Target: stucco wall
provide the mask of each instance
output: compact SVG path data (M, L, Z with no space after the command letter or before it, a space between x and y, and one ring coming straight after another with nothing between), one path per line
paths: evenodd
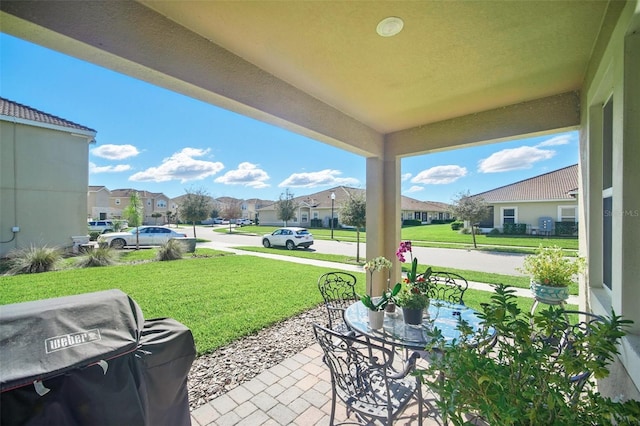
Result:
M528 232L532 229L537 229L540 217L551 217L554 222L559 221L558 210L558 206L573 206L577 208L578 204L576 200L569 200L558 202L520 202L497 204L489 204L494 206L494 226L500 230L502 227L502 209L507 208L517 208L517 216L516 223L528 225Z
M0 175L0 241L7 241L12 238L12 226L19 226L20 230L12 241L0 244L0 255L5 255L10 249L27 247L31 245L72 246L71 236L87 234L88 142L86 138L73 136L69 133L5 121L0 121L0 156L1 160Z

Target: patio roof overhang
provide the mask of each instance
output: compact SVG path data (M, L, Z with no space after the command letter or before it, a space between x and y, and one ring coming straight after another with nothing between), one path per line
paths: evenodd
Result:
M366 157L389 155L406 156L473 144L576 128L579 123L579 94L592 56L601 48L596 42L622 8L621 2L528 1L524 2L323 2L113 1L2 1L2 31L152 83L285 128ZM404 20L403 30L394 37L380 37L376 32L377 22L392 15Z

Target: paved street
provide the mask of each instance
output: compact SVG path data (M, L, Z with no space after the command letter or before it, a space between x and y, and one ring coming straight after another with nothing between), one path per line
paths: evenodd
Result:
M454 268L513 275L523 275L515 269L521 266L525 255L477 251L457 249L449 249L414 247L413 251L420 263L443 268ZM221 233L215 232L213 227L196 227L197 237L210 240L212 242L199 244L199 246L223 249L240 246L261 246L261 236L252 235ZM356 255L356 242L316 240L311 249L321 253ZM366 244L360 243L360 257L366 259ZM194 235L191 227L182 227L182 231L190 236ZM274 254L278 253L278 249L274 249Z

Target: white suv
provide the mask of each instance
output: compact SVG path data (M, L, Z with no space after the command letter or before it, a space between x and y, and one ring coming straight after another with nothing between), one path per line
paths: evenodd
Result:
M299 247L308 248L313 244L313 237L311 233L309 233L307 229L296 227L287 227L276 229L273 233L264 235L262 242L264 247L268 248L272 246L285 246L289 251Z
M114 225L112 221L108 220L101 220L99 221L92 221L88 222L88 228L90 232L99 232L103 233L108 232L112 232L114 229Z

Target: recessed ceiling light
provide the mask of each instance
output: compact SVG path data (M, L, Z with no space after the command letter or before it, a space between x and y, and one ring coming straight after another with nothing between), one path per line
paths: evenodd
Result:
M395 35L399 33L403 28L404 23L402 19L397 17L387 17L379 22L376 30L379 35L383 37L390 37Z

